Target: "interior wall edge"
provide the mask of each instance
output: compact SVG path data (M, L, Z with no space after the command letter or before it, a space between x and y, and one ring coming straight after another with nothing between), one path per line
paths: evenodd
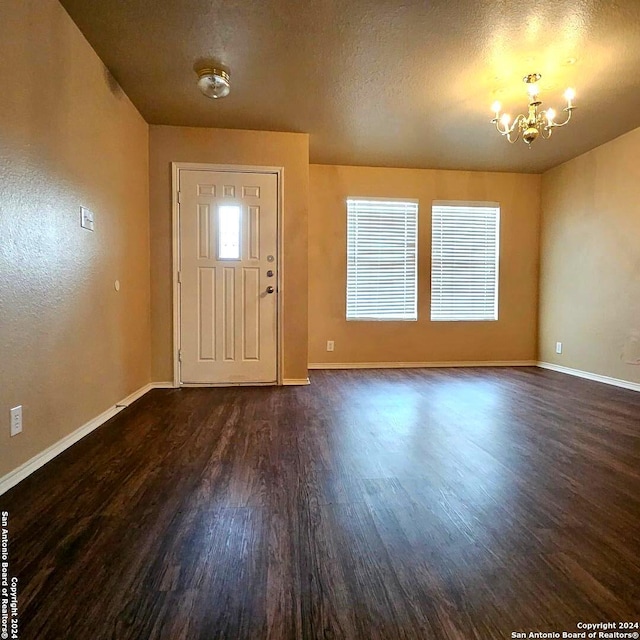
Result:
M56 442L27 461L0 478L0 495L5 493L56 457L98 428L139 399L152 389L161 388L173 388L173 383L148 383L139 389L90 420L74 431Z
M409 368L441 368L484 367L520 367L537 366L537 360L508 360L506 361L461 361L439 362L380 362L324 363L309 363L307 367L311 370L354 369L386 369Z
M640 383L611 377L590 372L545 362L539 361L536 366L540 368L554 371L565 374L622 388L635 391L640 393Z

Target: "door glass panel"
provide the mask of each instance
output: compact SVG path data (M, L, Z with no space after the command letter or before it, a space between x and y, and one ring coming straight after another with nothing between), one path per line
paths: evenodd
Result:
M218 207L218 259L238 260L241 256L240 240L241 236L241 228L240 219L241 213L239 205L222 205Z

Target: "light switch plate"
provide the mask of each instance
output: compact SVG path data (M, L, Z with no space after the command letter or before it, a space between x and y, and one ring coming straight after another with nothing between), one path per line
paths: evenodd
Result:
M562 342L556 342L556 354L562 354L562 349L563 347Z
M81 227L94 232L94 213L85 207L81 207Z

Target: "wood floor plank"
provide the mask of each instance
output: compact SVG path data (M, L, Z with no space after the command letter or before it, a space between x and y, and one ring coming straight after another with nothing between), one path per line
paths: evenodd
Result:
M576 631L577 621L640 621L640 394L535 368L315 371L309 387L154 390L0 498L0 509L10 513L10 572L19 578L20 640L64 638L68 640L355 639L497 640L510 637L513 631Z

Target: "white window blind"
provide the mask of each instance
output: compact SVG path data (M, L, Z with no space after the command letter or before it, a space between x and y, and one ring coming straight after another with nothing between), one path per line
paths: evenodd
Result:
M498 312L499 219L501 210L497 203L456 203L434 202L432 209L432 261L431 284L431 321L456 321L497 320Z
M347 199L347 307L346 316L348 320L417 320L417 225L418 205L416 201L406 201Z

